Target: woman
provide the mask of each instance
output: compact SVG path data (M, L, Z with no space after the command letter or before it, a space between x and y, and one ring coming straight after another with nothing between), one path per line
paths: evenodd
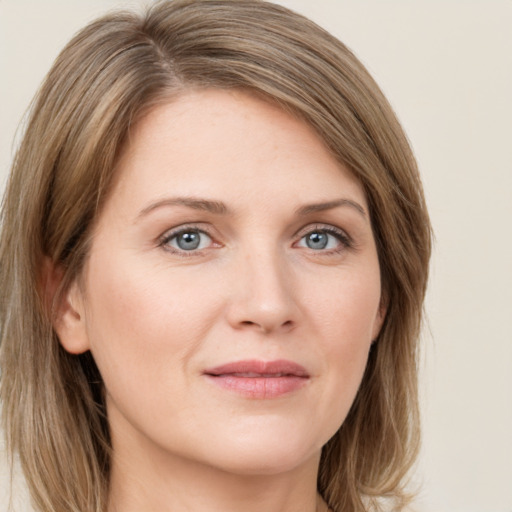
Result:
M61 53L36 98L27 130L16 157L4 200L0 251L2 403L8 447L19 456L35 507L42 511L261 510L288 512L384 510L384 497L399 511L408 500L404 480L419 447L415 356L430 255L430 228L414 158L393 112L367 72L345 46L311 22L283 8L256 0L180 0L158 3L141 16L124 12L102 18L82 30Z

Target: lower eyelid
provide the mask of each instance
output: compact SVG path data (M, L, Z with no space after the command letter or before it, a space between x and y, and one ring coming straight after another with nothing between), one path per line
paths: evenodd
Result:
M343 239L333 235L329 233L326 233L336 240L336 247L327 247L319 249L315 249L308 247L306 243L299 246L311 250L315 252L322 253L326 254L332 252L338 252L342 250L346 249L350 247L349 243ZM300 242L308 235L304 235L304 236L300 238L299 242Z

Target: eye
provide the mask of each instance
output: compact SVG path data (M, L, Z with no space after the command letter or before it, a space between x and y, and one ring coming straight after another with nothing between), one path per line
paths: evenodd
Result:
M343 231L333 227L323 227L311 230L303 236L300 239L297 245L299 247L305 247L314 251L331 251L335 252L351 246L350 239Z
M168 234L165 237L162 241L162 245L176 251L183 251L188 252L197 251L206 248L212 244L212 240L210 236L202 230L187 228L179 231Z

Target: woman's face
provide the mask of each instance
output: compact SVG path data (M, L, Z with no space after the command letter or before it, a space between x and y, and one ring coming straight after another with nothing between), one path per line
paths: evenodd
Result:
M90 349L104 378L114 451L129 454L143 450L168 460L189 460L240 473L276 473L318 460L320 449L343 423L360 384L372 340L377 336L382 317L379 265L365 195L358 181L334 159L310 127L275 107L246 93L206 90L189 93L153 110L135 128L119 161L117 182L98 220L81 285L74 285L69 292L68 308L58 329L62 344L74 354Z

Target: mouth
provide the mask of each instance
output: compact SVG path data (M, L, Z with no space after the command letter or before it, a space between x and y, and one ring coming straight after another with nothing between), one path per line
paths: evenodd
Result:
M202 372L210 381L226 390L234 392L248 398L259 399L265 399L276 398L296 391L305 385L308 381L310 376L304 367L294 362L286 360L265 361L251 360L234 362L208 369Z

